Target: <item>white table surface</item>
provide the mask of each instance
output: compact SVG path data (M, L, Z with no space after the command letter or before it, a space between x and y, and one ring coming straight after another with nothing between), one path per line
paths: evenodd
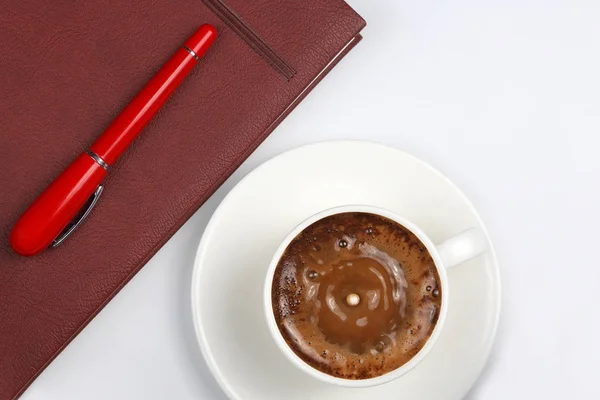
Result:
M195 250L209 217L227 192L250 170L278 153L314 141L343 138L366 139L389 144L415 154L446 173L471 198L488 227L498 253L503 281L503 311L495 348L489 364L467 398L472 399L600 399L598 376L600 369L600 266L592 251L596 249L600 224L600 4L599 0L379 0L349 0L368 22L364 41L326 78L271 136L64 351L27 390L22 400L167 399L225 399L200 356L193 330L190 309L190 280Z

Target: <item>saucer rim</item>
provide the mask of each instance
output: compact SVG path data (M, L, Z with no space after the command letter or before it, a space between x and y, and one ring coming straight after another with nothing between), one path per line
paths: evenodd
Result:
M223 211L236 193L245 182L280 159L284 158L297 151L305 151L313 147L332 145L344 146L351 145L379 147L387 151L397 152L399 156L404 157L424 167L453 187L473 214L487 240L493 273L493 281L497 288L495 299L495 305L493 327L481 359L481 363L477 377L480 376L491 355L493 347L496 341L502 306L502 288L499 264L496 252L488 231L481 217L472 203L462 190L451 180L439 170L423 160L396 147L376 142L365 140L350 140L340 139L313 142L295 147L287 150L266 160L242 177L226 195L213 213L200 239L194 260L191 282L191 310L195 333L201 352L206 364L218 385L228 398L235 400L243 400L231 387L215 360L207 340L202 320L200 316L201 301L196 290L198 280L203 268L208 242L214 231L214 227L219 221ZM478 379L474 379L464 391L466 395Z

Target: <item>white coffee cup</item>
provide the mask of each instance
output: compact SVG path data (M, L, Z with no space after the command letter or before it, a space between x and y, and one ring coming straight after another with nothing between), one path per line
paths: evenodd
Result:
M297 226L284 238L273 257L268 270L263 293L263 304L268 328L277 346L291 363L306 373L324 382L346 387L368 387L383 384L403 376L421 362L434 346L444 326L451 294L448 286L447 269L454 267L478 255L487 249L487 244L484 234L475 228L468 229L436 245L431 240L419 227L402 217L390 211L378 207L363 205L346 205L325 210L314 215L305 220ZM394 370L373 378L358 380L345 379L332 376L314 368L300 358L287 344L278 327L273 310L272 297L272 287L275 270L281 257L288 246L299 233L312 224L326 217L347 212L362 212L378 215L396 222L411 231L425 245L435 264L440 280L442 298L437 322L429 338L419 352L405 364Z

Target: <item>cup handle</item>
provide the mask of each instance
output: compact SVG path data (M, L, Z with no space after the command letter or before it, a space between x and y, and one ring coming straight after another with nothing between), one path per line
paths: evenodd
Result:
M456 266L482 253L487 247L487 240L481 231L476 228L470 228L452 237L437 245L436 247L441 258L443 265L448 269Z

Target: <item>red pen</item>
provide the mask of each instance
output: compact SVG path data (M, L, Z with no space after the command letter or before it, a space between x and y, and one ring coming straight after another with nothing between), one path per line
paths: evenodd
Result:
M17 221L10 235L10 245L18 254L29 256L37 254L49 247L55 247L62 243L86 217L96 203L103 189L101 183L109 168L121 155L189 73L205 53L216 38L216 30L212 25L204 24L174 54L132 100L92 145L88 151L81 155L60 174L30 206Z

